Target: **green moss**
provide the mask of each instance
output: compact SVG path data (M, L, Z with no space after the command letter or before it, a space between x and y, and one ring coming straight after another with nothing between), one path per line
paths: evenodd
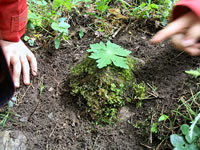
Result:
M97 69L95 60L91 59L86 56L81 62L73 67L71 71L70 78L70 86L72 89L72 95L80 97L82 103L87 105L87 111L90 115L91 119L96 121L96 123L101 123L112 124L118 120L117 115L118 109L128 103L141 103L141 100L144 99L146 91L145 84L143 83L137 84L134 76L134 72L138 69L137 65L138 61L132 57L129 57L128 60L129 69L124 69L116 67L111 65L105 68L101 69Z

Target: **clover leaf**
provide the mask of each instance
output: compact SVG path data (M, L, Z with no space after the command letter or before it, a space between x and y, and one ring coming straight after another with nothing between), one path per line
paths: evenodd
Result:
M91 52L91 55L89 57L96 60L97 63L97 67L101 69L101 68L105 67L110 64L112 63L116 66L122 68L127 69L129 68L127 63L127 59L126 57L132 52L124 49L120 47L120 46L110 42L109 40L106 45L102 42L90 45L90 49L86 51Z

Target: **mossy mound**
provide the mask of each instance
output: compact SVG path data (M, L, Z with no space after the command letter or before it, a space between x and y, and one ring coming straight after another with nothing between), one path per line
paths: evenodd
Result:
M111 65L107 67L102 69L98 69L97 66L96 61L86 56L83 60L72 68L70 76L70 87L72 88L72 92L71 92L74 96L78 96L82 103L87 105L87 111L93 120L97 123L101 123L112 124L118 120L117 115L118 109L128 103L140 103L145 97L146 89L144 83L137 84L136 77L135 79L134 73L139 67L142 63L138 61L139 60L132 57L128 57L128 61L129 69L124 69Z

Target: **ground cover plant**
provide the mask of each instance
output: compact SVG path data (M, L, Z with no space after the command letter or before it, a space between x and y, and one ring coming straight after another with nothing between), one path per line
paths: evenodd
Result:
M132 103L139 104L145 98L146 94L146 88L144 83L137 83L137 79L135 78L134 73L138 69L141 62L136 59L132 57L127 57L131 52L122 48L118 45L114 44L109 41L105 44L102 42L90 45L90 49L86 51L92 54L86 55L84 59L78 64L73 67L71 73L70 86L72 89L72 94L78 96L80 100L83 104L86 103L87 107L86 109L89 113L91 118L97 122L95 123L103 123L112 124L118 120L117 115L119 109L123 106L128 103ZM81 100L83 96L84 100Z
M172 7L175 1L169 0L164 1L150 0L97 0L93 1L87 0L28 0L29 10L27 32L23 38L26 43L35 54L38 61L39 73L37 77L33 78L30 86L21 88L16 91L17 100L9 110L1 111L0 122L4 123L0 130L6 130L10 129L21 130L26 136L28 149L38 150L90 149L142 149L155 149L160 150L190 147L198 148L199 136L199 121L195 121L199 113L199 69L200 63L199 58L186 55L177 51L167 42L154 46L148 42L152 35L166 24ZM187 137L192 133L192 139Z

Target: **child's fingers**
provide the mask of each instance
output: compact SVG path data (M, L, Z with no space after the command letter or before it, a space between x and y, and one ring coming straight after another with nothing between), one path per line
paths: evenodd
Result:
M200 44L197 44L197 45L190 47L184 48L184 51L190 55L193 56L200 56Z
M197 16L193 15L195 14L191 12L189 13L188 13L176 20L167 25L164 29L160 31L155 35L154 35L150 41L152 43L157 43L161 42L174 35L179 33L183 33L187 27L189 27L191 23L194 19Z
M186 47L193 45L197 42L199 41L200 35L200 22L198 22L196 23L189 28L186 33L185 36L184 41L183 39L182 44L185 48Z
M173 35L171 38L172 42L178 50L183 50L184 46L183 48L182 42L184 39L184 34L175 34L177 35Z

